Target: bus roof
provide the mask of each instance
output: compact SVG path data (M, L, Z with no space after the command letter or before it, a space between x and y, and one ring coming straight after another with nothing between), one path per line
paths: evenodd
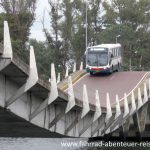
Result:
M121 44L117 43L118 44L102 44L89 47L87 48L91 48L92 51L92 49L95 50L97 49L98 51L97 47L98 48L110 48L121 47ZM95 47L96 49L94 49Z

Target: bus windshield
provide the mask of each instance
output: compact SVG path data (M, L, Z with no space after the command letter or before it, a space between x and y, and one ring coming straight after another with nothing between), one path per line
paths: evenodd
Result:
M89 66L106 66L108 63L108 51L101 51L97 52L89 52L87 58L87 62Z

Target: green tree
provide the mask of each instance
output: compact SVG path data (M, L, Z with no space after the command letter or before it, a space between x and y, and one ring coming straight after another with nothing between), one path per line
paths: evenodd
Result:
M3 30L3 21L6 20L7 20L9 24L11 37L12 41L13 50L16 52L21 56L22 56L26 47L26 43L28 40L30 33L30 27L32 26L35 16L34 12L35 10L36 0L0 0L0 5L4 12L5 13L0 13L0 32L4 31ZM3 38L3 34L2 33L0 39L2 42ZM23 56L22 58L24 58Z
M148 0L138 0L140 1L134 0L126 0L128 1L120 0L111 0L111 3L104 2L103 5L106 11L105 20L106 29L105 29L103 34L102 35L104 34L106 38L102 37L105 42L111 38L114 43L117 35L120 35L119 41L121 42L124 48L125 63L128 67L129 65L129 60L130 60L132 64L136 69L140 69L139 66L141 67L141 70L143 68L144 64L142 66L142 60L140 66L135 62L137 62L137 56L139 60L143 59L143 61L145 56L142 56L142 54L146 49L145 45L147 45L150 36L148 28L150 23L150 18L149 20L150 12L150 1ZM102 38L101 35L100 38ZM111 31L112 33L109 32Z

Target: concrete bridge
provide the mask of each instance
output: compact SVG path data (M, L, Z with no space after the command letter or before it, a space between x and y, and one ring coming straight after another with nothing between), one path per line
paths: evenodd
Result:
M125 138L132 137L138 137L140 138L149 137L150 127L149 104L150 92L150 85L149 72L123 72L115 73L109 76L90 77L83 69L83 63L81 63L80 70L76 71L76 64L74 64L73 72L69 77L68 72L68 68L66 68L65 80L60 81L60 73L56 81L56 76L54 64L51 64L51 77L50 82L44 81L38 77L38 73L36 65L36 61L34 53L34 49L31 45L30 50L29 66L25 64L16 56L13 53L9 31L8 23L5 20L4 25L4 38L3 47L0 48L0 136L19 137L96 137L100 136L103 137L106 135L110 137L121 137Z

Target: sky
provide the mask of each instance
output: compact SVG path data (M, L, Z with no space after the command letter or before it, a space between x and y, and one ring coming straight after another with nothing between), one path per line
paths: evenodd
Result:
M31 28L30 34L30 38L36 39L36 40L40 41L44 41L45 39L45 38L44 34L42 30L43 28L42 23L43 15L44 17L44 21L45 19L44 24L45 28L49 28L50 24L49 22L50 22L49 16L48 12L49 8L48 0L37 0L37 2L36 7L37 7L35 12L36 14L36 18Z

